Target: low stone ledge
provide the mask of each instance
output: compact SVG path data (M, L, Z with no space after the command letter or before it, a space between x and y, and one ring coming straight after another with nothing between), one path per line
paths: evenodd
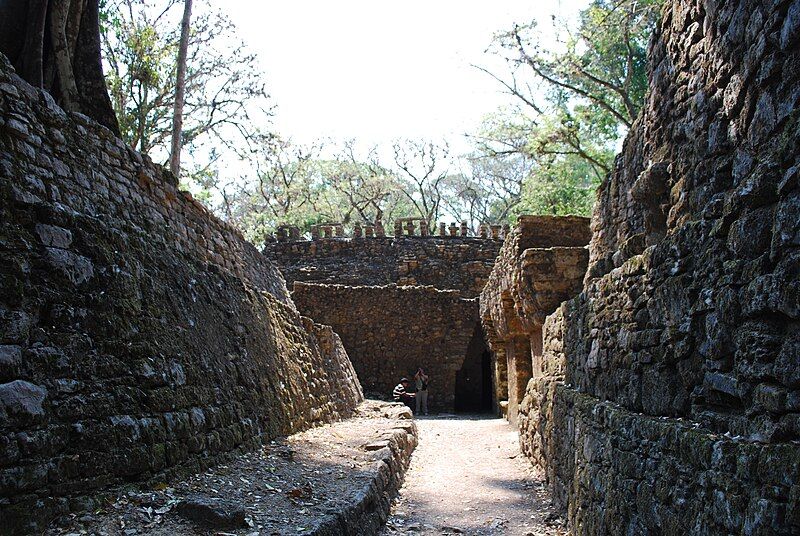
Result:
M44 534L63 535L73 533L106 534L143 534L184 536L207 533L210 527L197 521L197 516L186 516L182 505L189 501L213 505L224 502L223 518L231 511L244 511L245 526L228 525L225 534L290 534L324 536L377 534L387 519L392 501L398 493L417 441L417 431L410 411L404 405L367 400L360 405L352 418L306 431L272 442L255 452L241 455L188 478L154 484L147 489L119 489L98 502L93 514L76 514L63 518Z
M383 433L381 442L386 445L377 450L370 450L378 441L364 445L364 451L372 452L374 460L372 479L358 491L353 500L340 511L332 514L320 522L318 527L309 533L316 536L353 535L366 536L377 534L387 521L391 505L401 486L410 461L411 455L417 444L417 431L410 411L404 407L392 404L390 409L402 420Z

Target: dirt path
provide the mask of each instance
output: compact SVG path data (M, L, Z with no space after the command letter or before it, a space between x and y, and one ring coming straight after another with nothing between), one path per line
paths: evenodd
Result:
M553 511L541 475L536 473L519 450L516 430L502 419L471 417L432 417L418 419L419 444L415 452L399 498L394 507L384 533L388 535L404 534L526 535L558 535L566 533L562 521Z

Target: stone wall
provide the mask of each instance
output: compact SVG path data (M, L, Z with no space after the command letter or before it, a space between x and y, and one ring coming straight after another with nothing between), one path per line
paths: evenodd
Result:
M502 244L500 239L472 237L404 236L400 237L344 238L324 238L268 243L263 253L279 266L290 288L295 281L349 285L353 286L370 285L432 286L444 290L459 290L464 298L476 297L484 286Z
M358 286L330 285L295 282L292 297L302 314L329 325L339 334L365 391L387 397L403 375L411 377L420 366L430 375L429 404L432 411L453 410L456 396L456 374L462 367L478 321L478 307L476 299L463 299L456 290L443 291L430 287Z
M328 328L316 326L297 312L275 267L236 232L208 214L200 204L178 190L161 169L128 148L105 129L77 114L65 114L48 96L23 83L0 56L0 386L0 532L30 532L56 514L91 504L78 498L114 484L165 475L175 470L195 470L213 463L224 453L255 446L262 440L347 415L362 398L360 387L338 339Z
M582 329L568 322L582 305L578 298L566 303L546 321L543 360L548 367L530 381L519 411L520 443L524 453L536 464L544 468L555 503L565 509L573 534L659 534L672 535L697 534L796 534L800 525L800 448L796 442L780 441L767 444L729 433L714 433L691 419L647 415L585 393L564 381L565 366L572 356L569 346Z
M508 403L501 408L511 422L516 422L517 410L534 367L542 368L540 358L542 325L547 314L553 312L562 301L580 290L588 259L586 246L590 238L588 218L574 217L522 216L507 238L480 298L481 318L492 351L496 393L496 399Z
M545 467L557 502L565 508L575 534L731 534L795 534L800 532L800 171L800 1L722 2L684 0L668 3L650 49L650 90L643 113L631 131L613 172L600 189L593 220L589 267L583 291L544 323L542 360L547 366L535 370L519 412L522 443L527 454Z

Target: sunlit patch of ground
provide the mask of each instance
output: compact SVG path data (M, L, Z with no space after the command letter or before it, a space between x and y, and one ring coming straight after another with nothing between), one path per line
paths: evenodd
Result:
M567 533L562 520L553 509L541 474L535 471L519 450L517 431L503 419L475 416L443 416L418 419L419 440L400 497L394 506L385 531L386 535L410 534L533 535L561 535Z

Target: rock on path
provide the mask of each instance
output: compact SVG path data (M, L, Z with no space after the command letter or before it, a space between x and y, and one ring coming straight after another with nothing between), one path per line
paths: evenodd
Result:
M563 522L552 507L542 474L536 471L519 451L517 431L504 420L496 418L452 417L418 418L419 441L399 497L393 508L384 535L406 534L533 535L556 535L567 534Z

